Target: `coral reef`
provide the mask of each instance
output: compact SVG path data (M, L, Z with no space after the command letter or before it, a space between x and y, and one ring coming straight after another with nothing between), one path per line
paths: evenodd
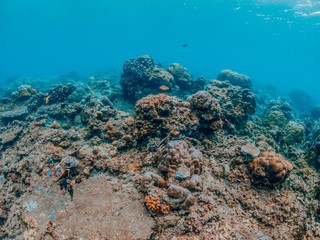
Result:
M174 86L174 81L173 76L169 73L160 68L155 66L153 58L147 55L140 57L136 59L131 59L125 62L123 66L123 74L120 82L123 91L125 95L132 99L136 100L150 93L152 89L156 89L161 86L164 85L170 89Z
M198 118L191 111L189 102L185 102L175 97L172 97L164 93L156 95L150 95L138 101L135 106L135 111L137 115L135 125L136 125L135 134L138 138L138 139L142 139L146 137L155 137L155 136L164 138L172 131L176 131L182 134L191 135L197 131L199 124Z
M205 84L205 79L201 77L195 80L191 76L187 70L179 64L175 63L168 67L168 71L162 68L159 64L155 64L153 58L148 55L138 57L137 59L132 58L132 59L126 61L123 66L123 72L120 83L124 94L126 96L133 100L137 100L150 94L156 94L160 92L158 87L165 86L168 88L167 90L178 92L181 90L195 91L203 88Z
M60 84L53 86L44 85L39 82L40 77L13 79L3 92L5 96L0 99L0 239L222 239L320 239L320 189L319 185L320 153L320 123L316 113L309 114L283 98L279 98L276 91L271 86L252 88L249 77L229 71L222 71L216 80L212 81L203 89L205 79L193 79L187 70L179 64L172 64L166 71L149 56L142 57L125 62L123 75L113 72L104 73L82 78L74 73L45 79ZM138 100L133 106L132 99Z
M216 80L211 82L207 87L206 85L206 90L210 93L212 97L218 100L221 108L224 120L224 127L228 129L233 130L240 128L244 125L251 114L255 113L256 107L256 98L254 94L250 90L237 87L232 85L227 82L219 81Z
M168 67L168 71L174 78L176 84L182 89L188 89L192 87L192 84L193 80L186 68L177 63L173 63Z
M247 88L251 89L252 88L252 84L250 79L248 76L234 72L230 71L232 70L223 70L218 74L217 79L217 80L222 81L229 81L232 85L239 86L243 88Z
M192 111L199 117L200 121L200 123L205 130L217 130L221 129L223 125L222 118L222 110L220 107L218 100L212 97L208 92L204 91L200 91L195 94L189 97L188 100L191 106Z
M290 121L285 127L284 129L286 133L285 136L285 140L288 146L289 145L293 145L296 143L300 143L300 144L304 142L304 129L303 125L297 123L292 121Z
M280 155L273 152L264 152L261 157L256 158L248 164L249 169L251 172L251 176L252 182L256 185L275 186L281 183L286 180L293 168L291 164Z
M20 87L19 85L18 91L16 91L12 93L12 97L17 101L21 101L25 100L29 98L33 95L37 93L37 90L33 89L30 85L21 85Z

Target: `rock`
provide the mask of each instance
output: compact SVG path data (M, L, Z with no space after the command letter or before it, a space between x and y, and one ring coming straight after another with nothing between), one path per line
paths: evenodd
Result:
M176 172L175 177L177 179L184 180L190 177L191 173L189 168L184 165L180 166Z
M242 152L252 157L258 157L260 153L260 150L253 144L251 143L249 143L241 147Z
M183 199L188 195L192 193L187 189L176 185L171 184L173 185L170 185L170 186L167 191L168 191L168 196L169 196L176 199Z
M1 121L5 123L6 124L15 120L21 120L25 119L29 112L28 111L27 107L21 107L23 108L18 108L12 111L8 111L1 113L0 112L0 117Z

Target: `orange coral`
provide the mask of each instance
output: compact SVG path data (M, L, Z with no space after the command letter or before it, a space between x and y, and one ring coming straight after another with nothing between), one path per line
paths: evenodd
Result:
M156 196L151 195L147 195L145 198L145 202L146 206L153 214L158 212L159 211L161 207L160 198Z

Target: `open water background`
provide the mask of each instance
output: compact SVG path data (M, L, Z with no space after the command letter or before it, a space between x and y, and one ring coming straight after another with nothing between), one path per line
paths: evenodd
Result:
M288 92L293 88L298 88L307 92L320 103L319 87L320 83L320 1L294 0L287 1L251 0L101 0L0 0L0 85L3 85L8 77L19 76L63 74L74 70L82 74L89 74L95 71L105 71L111 68L121 71L123 62L132 57L148 54L165 66L170 63L177 62L188 68L191 73L197 76L201 75L213 80L221 69L230 69L250 76L254 82L274 84L279 90Z

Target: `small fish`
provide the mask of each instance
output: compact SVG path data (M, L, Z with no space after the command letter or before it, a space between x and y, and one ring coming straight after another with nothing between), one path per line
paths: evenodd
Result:
M189 44L183 44L182 47L184 47L184 48L189 46L187 45Z

